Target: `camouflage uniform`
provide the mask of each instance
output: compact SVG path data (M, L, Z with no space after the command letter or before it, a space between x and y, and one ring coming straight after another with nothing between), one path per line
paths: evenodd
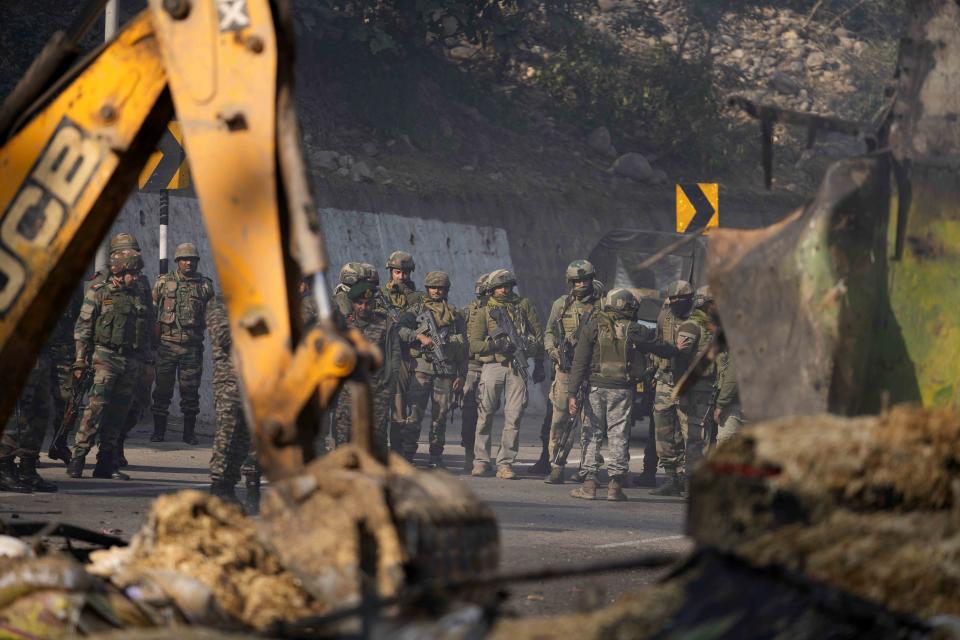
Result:
M260 471L256 458L252 453L250 432L246 423L242 396L232 357L232 342L228 314L221 297L215 297L208 305L206 319L210 337L213 364L212 383L216 416L216 425L210 465L211 494L236 502L234 486L243 474L247 482L249 492L255 487L259 493Z
M607 466L609 475L608 500L626 500L622 490L629 465L630 416L636 391L636 383L647 367L645 352L673 353L673 349L657 344L656 333L635 322L638 300L627 289L615 289L609 293L603 311L595 311L583 329L576 348L566 391L567 398L575 398L584 383L588 381L589 393L585 401L577 400L583 404L586 451L583 457L586 474L584 485L570 493L573 497L594 499L596 491L596 476L599 470L598 453L604 437L608 439L609 455Z
M478 391L479 405L477 432L474 450L475 462L473 474L484 475L489 471L492 450L491 435L494 416L504 398L504 426L496 462L500 478L513 478L512 465L517 457L519 445L519 425L528 402L527 382L511 365L512 358L504 353L503 347L494 340L498 326L491 314L493 309L504 309L512 320L515 327L528 341L528 351L519 353L519 359L525 360L532 357L535 363L533 378L542 380L543 335L540 321L535 310L530 302L511 291L504 297L493 295L479 313L474 316L468 328L470 352L483 364ZM491 274L488 286L490 290L516 283L512 273L499 269Z
M417 451L422 420L429 400L431 404L431 418L429 436L429 451L431 465L441 467L446 434L446 421L452 404L454 381L459 379L461 385L465 376L466 354L466 330L463 318L457 310L447 302L445 294L442 300L429 298L411 308L410 313L418 317L418 326L414 334L426 334L426 323L420 320L422 314L431 314L439 332L446 335L446 343L442 350L447 362L448 373L441 371L442 365L434 359L431 348L422 346L415 336L410 342L410 354L415 362L415 370L410 380L406 398L410 410L403 433L403 453L408 460L412 460ZM424 286L449 288L450 283L448 275L439 271L427 274Z
M401 348L396 326L386 314L374 310L369 318L364 319L355 313L351 304L351 312L346 318L347 326L356 328L369 341L380 349L384 359L384 365L371 376L371 398L373 406L373 416L374 446L382 453L386 453L388 447L390 412L401 359ZM339 446L350 442L352 429L352 400L349 388L345 386L340 392L335 410L336 422L334 433L335 445ZM373 296L371 285L361 285L350 293L355 298L365 295Z
M83 290L78 286L71 297L66 310L59 318L48 340L47 347L51 362L51 379L50 383L53 400L53 429L58 429L61 425L66 405L70 398L72 389L72 366L75 356L75 347L73 337L73 331L83 298Z
M474 458L474 451L478 413L478 399L477 394L482 366L477 356L470 354L467 364L467 370L462 391L461 412L461 444L464 448L464 469L469 471L472 467ZM477 280L475 292L477 299L470 303L463 311L464 322L467 327L474 316L478 314L486 304L487 300L486 279L489 274L484 274Z
M407 350L402 349L401 365L399 370L391 414L390 435L390 444L392 451L403 454L403 434L409 409L406 404L406 394L415 365L412 361ZM413 305L423 300L423 293L418 291L408 278L401 282L389 281L380 287L378 296L387 314L410 325L404 318L405 312ZM386 269L401 269L408 275L416 269L411 255L397 250L387 259ZM406 342L415 327L400 325L401 341Z
M741 407L734 363L731 359L729 351L723 351L717 359L716 406L720 411L718 422L717 443L722 443L734 436L742 427L744 423Z
M558 483L563 481L562 469L572 447L574 438L569 438L561 459L561 465L552 465L556 455L556 448L570 422L567 406L570 361L565 363L566 371L561 366L561 352L562 348L572 357L582 323L586 321L594 309L597 298L591 283L587 291L579 297L573 292L557 299L553 304L544 334L544 346L546 353L553 363L555 372L549 398L553 408L550 428L548 453L552 468L550 481ZM589 276L593 274L592 265L585 261L576 261L570 267L583 263L589 266Z
M677 413L684 445L684 474L687 479L691 476L692 471L702 458L708 434L704 432L707 422L712 419L715 375L715 367L711 365L693 385L679 398ZM710 320L708 315L700 308L694 310L678 329L678 348L681 352L674 370L683 372L706 350L712 338L709 326Z
M199 273L188 276L178 270L159 276L153 291L153 300L156 307L156 318L159 325L159 345L157 351L155 384L152 410L155 422L155 435L161 435L165 431L170 402L173 396L175 379L179 379L182 412L184 420L183 441L195 445L194 431L199 407L199 390L202 374L202 360L204 345L205 316L208 304L214 296L213 281ZM184 250L196 255L196 249L190 252L179 245L176 259L185 258Z
M88 404L82 416L68 472L73 477L81 477L85 457L99 434L99 447L95 477L126 477L118 473L116 455L123 428L142 369L142 363L148 360L154 321L154 312L150 299L139 295L136 284L127 290L116 279L103 282L94 282L86 292L75 328L76 354L75 369L93 365L93 379ZM137 257L140 268L143 262Z
M684 440L681 435L678 401L673 399L674 386L684 372L672 358L656 358L657 370L655 375L656 387L654 402L654 416L657 452L660 464L671 479L665 489L654 489L658 493L679 493L679 480L676 475L684 465ZM689 314L678 316L666 301L657 320L657 339L672 346L676 346L679 328ZM692 295L692 291L688 283L681 281L671 284L671 290L675 289L683 295Z
M50 419L51 391L51 364L49 350L45 348L38 356L25 382L17 402L15 415L9 421L0 438L0 490L20 492L41 491L49 492L56 491L56 486L40 478L36 471L37 461ZM19 471L15 466L15 460L18 456L21 462Z

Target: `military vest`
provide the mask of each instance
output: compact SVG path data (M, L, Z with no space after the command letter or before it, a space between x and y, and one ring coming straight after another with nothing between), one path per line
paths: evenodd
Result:
M673 369L680 375L690 367L699 355L707 349L713 337L710 327L710 319L704 311L698 309L693 311L683 323L678 326L677 333L684 333L696 336L697 342L695 349L689 354L683 354L677 357ZM701 374L701 379L697 384L702 387L712 383L716 373L715 363L711 363Z
M183 278L172 272L161 277L157 284L159 296L157 307L157 320L161 327L161 339L179 342L202 342L205 325L205 314L207 304L213 295L212 281L198 274L188 279Z
M480 300L478 299L471 302L464 310L465 326L469 326L470 322L482 311L486 304L486 300ZM482 367L482 363L479 356L471 353L469 356L468 369L479 371Z
M462 343L450 340L463 332L460 316L455 307L446 302L439 303L426 301L415 305L410 309L410 313L418 317L418 332L425 328L419 320L421 313L431 313L438 330L441 334L441 340L445 342L446 346L443 350L445 356L453 366L463 361ZM434 359L432 348L423 348L418 341L413 341L409 348L410 355L417 360L424 360L432 365ZM417 370L426 370L420 363ZM425 367L432 371L433 366Z
M596 349L599 353L597 359L599 367L594 371L607 380L628 384L641 378L645 367L644 357L632 347L630 332L633 322L610 313L600 312L597 316L597 329L598 333Z
M147 334L148 322L148 307L136 293L113 285L93 285L103 292L100 298L100 310L94 326L94 344L116 350L134 352L147 347L149 338Z
M673 313L669 306L664 305L657 322L657 336L659 340L671 346L676 346L680 326L685 322L686 318L680 317ZM656 361L658 365L656 379L660 382L670 385L675 384L676 380L682 375L683 371L676 372L673 359L657 356Z
M592 297L589 301L583 301L571 296L568 297L573 299L564 301L564 309L561 314L559 320L561 332L560 340L569 340L574 346L584 318L584 314L588 314L594 310L594 302Z

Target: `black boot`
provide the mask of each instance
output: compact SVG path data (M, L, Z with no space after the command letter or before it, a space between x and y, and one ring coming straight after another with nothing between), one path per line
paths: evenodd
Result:
M31 487L20 479L17 467L12 457L0 460L0 491L4 491L20 493L32 493Z
M666 483L655 489L652 489L649 493L656 496L667 496L680 497L683 489L683 484L681 479L678 474L672 472Z
M446 469L446 465L443 462L441 454L432 454L431 452L429 460L429 467L436 469Z
M162 415L154 414L153 418L154 420L154 430L149 441L153 442L163 442L167 425L167 415Z
M184 415L184 426L182 440L185 444L196 445L200 443L195 436L195 430L197 415Z
M260 487L261 481L259 476L246 476L246 493L243 507L246 515L251 516L255 516L259 514L260 510Z
M233 482L222 480L216 480L211 483L210 494L232 504L240 505L240 501L235 492L235 486Z
M71 458L71 453L67 443L67 438L65 434L61 437L57 438L51 442L48 453L48 457L53 460L61 460L65 465L68 464Z
M117 457L116 456L117 464L118 468L123 468L128 466L128 462L125 456L124 451L124 447L125 435L120 437L118 444Z
M39 492L55 492L59 489L56 484L44 480L37 472L37 458L21 458L19 471L21 482L29 487L32 491Z
M102 452L98 452L96 465L92 474L94 478L121 480L130 480L129 476L119 470L115 453L111 452Z
M81 478L85 464L85 455L79 455L74 453L68 463L66 472L69 477L74 478Z

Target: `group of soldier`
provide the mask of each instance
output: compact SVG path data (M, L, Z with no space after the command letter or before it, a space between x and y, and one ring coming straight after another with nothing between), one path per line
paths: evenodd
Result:
M607 500L626 500L630 432L638 385L656 386L653 419L657 454L668 481L653 492L662 495L684 495L688 474L711 442L736 432L741 420L732 364L723 352L682 395L674 392L680 376L706 353L719 324L715 302L706 287L694 293L686 281L671 284L655 331L636 321L640 301L634 291L619 288L606 292L589 261L576 259L566 270L569 291L554 302L545 328L531 302L515 292L516 278L510 270L500 268L477 279L474 300L462 310L449 303L450 275L439 270L426 273L423 293L413 284L414 258L399 250L386 259L387 282L382 285L375 265L350 261L342 267L333 295L336 317L380 349L384 363L371 377L374 448L392 450L413 463L429 404L428 466L443 469L448 419L459 407L465 470L473 475L515 479L520 424L529 399L528 384L546 380L545 357L553 370L543 447L547 463L533 466L553 485L566 482L565 466L580 424L581 469L568 479L582 483L570 493L575 498L596 499L600 465L607 462ZM213 385L217 424L211 462L211 494L239 503L234 490L242 475L246 479L245 511L255 514L259 510L260 475L244 416L240 389L231 358L231 339L226 311L210 280L197 271L200 256L192 243L178 245L174 259L176 268L149 285L137 239L120 233L111 240L107 270L94 275L81 296L74 296L27 380L13 424L7 426L0 444L0 491L56 491L56 485L38 476L36 462L52 413L56 430L49 454L66 462L68 476L81 479L91 447L98 445L93 477L125 480L124 440L149 404L154 418L153 442L164 441L175 381L179 381L184 443L195 444L205 331L209 331L214 365ZM351 441L351 392L346 386L335 400L330 434L334 447ZM317 321L317 307L307 280L301 286L301 317L306 327ZM89 392L71 450L66 441L81 397ZM493 422L502 404L503 424L497 454L493 458ZM657 468L647 455L640 482L649 484ZM606 461L600 452L604 438L608 444Z

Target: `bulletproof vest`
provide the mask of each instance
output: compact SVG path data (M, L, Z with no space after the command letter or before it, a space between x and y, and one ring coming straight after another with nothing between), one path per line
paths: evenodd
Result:
M163 281L157 311L157 319L161 327L161 335L169 339L193 341L202 341L205 324L204 318L207 299L205 290L207 286L203 278L199 276L185 280L170 274Z
M657 335L663 342L672 346L676 346L680 326L685 322L686 318L675 315L669 306L664 306L658 319ZM674 384L676 378L682 375L683 371L675 371L674 362L668 358L657 357L658 367L657 380L669 384Z
M559 319L562 332L561 340L569 340L572 344L576 344L576 340L581 326L584 315L591 312L595 306L592 298L587 301L584 301L574 298L571 302L565 302L565 309Z
M709 319L703 311L696 310L676 328L678 335L682 329L685 333L697 335L697 343L695 348L689 355L685 354L677 357L674 366L674 370L681 373L687 370L695 360L697 356L706 350L712 338L708 323ZM703 371L701 381L705 384L711 384L716 370L713 362Z
M598 313L597 326L598 330L599 370L595 372L607 379L627 383L639 379L643 372L644 364L642 354L637 353L630 344L630 333L631 321L606 312Z
M110 287L105 290L101 303L101 308L94 327L94 344L120 350L138 351L147 345L147 307L136 293Z
M411 311L418 316L422 313L431 313L440 333L439 339L445 342L449 340L450 335L455 331L456 317L456 313L453 307L445 302L439 303L426 301L423 303L415 306ZM430 359L431 350L421 348L420 343L417 341L412 343L410 350L410 354L415 358L426 357ZM417 327L422 330L426 327Z

